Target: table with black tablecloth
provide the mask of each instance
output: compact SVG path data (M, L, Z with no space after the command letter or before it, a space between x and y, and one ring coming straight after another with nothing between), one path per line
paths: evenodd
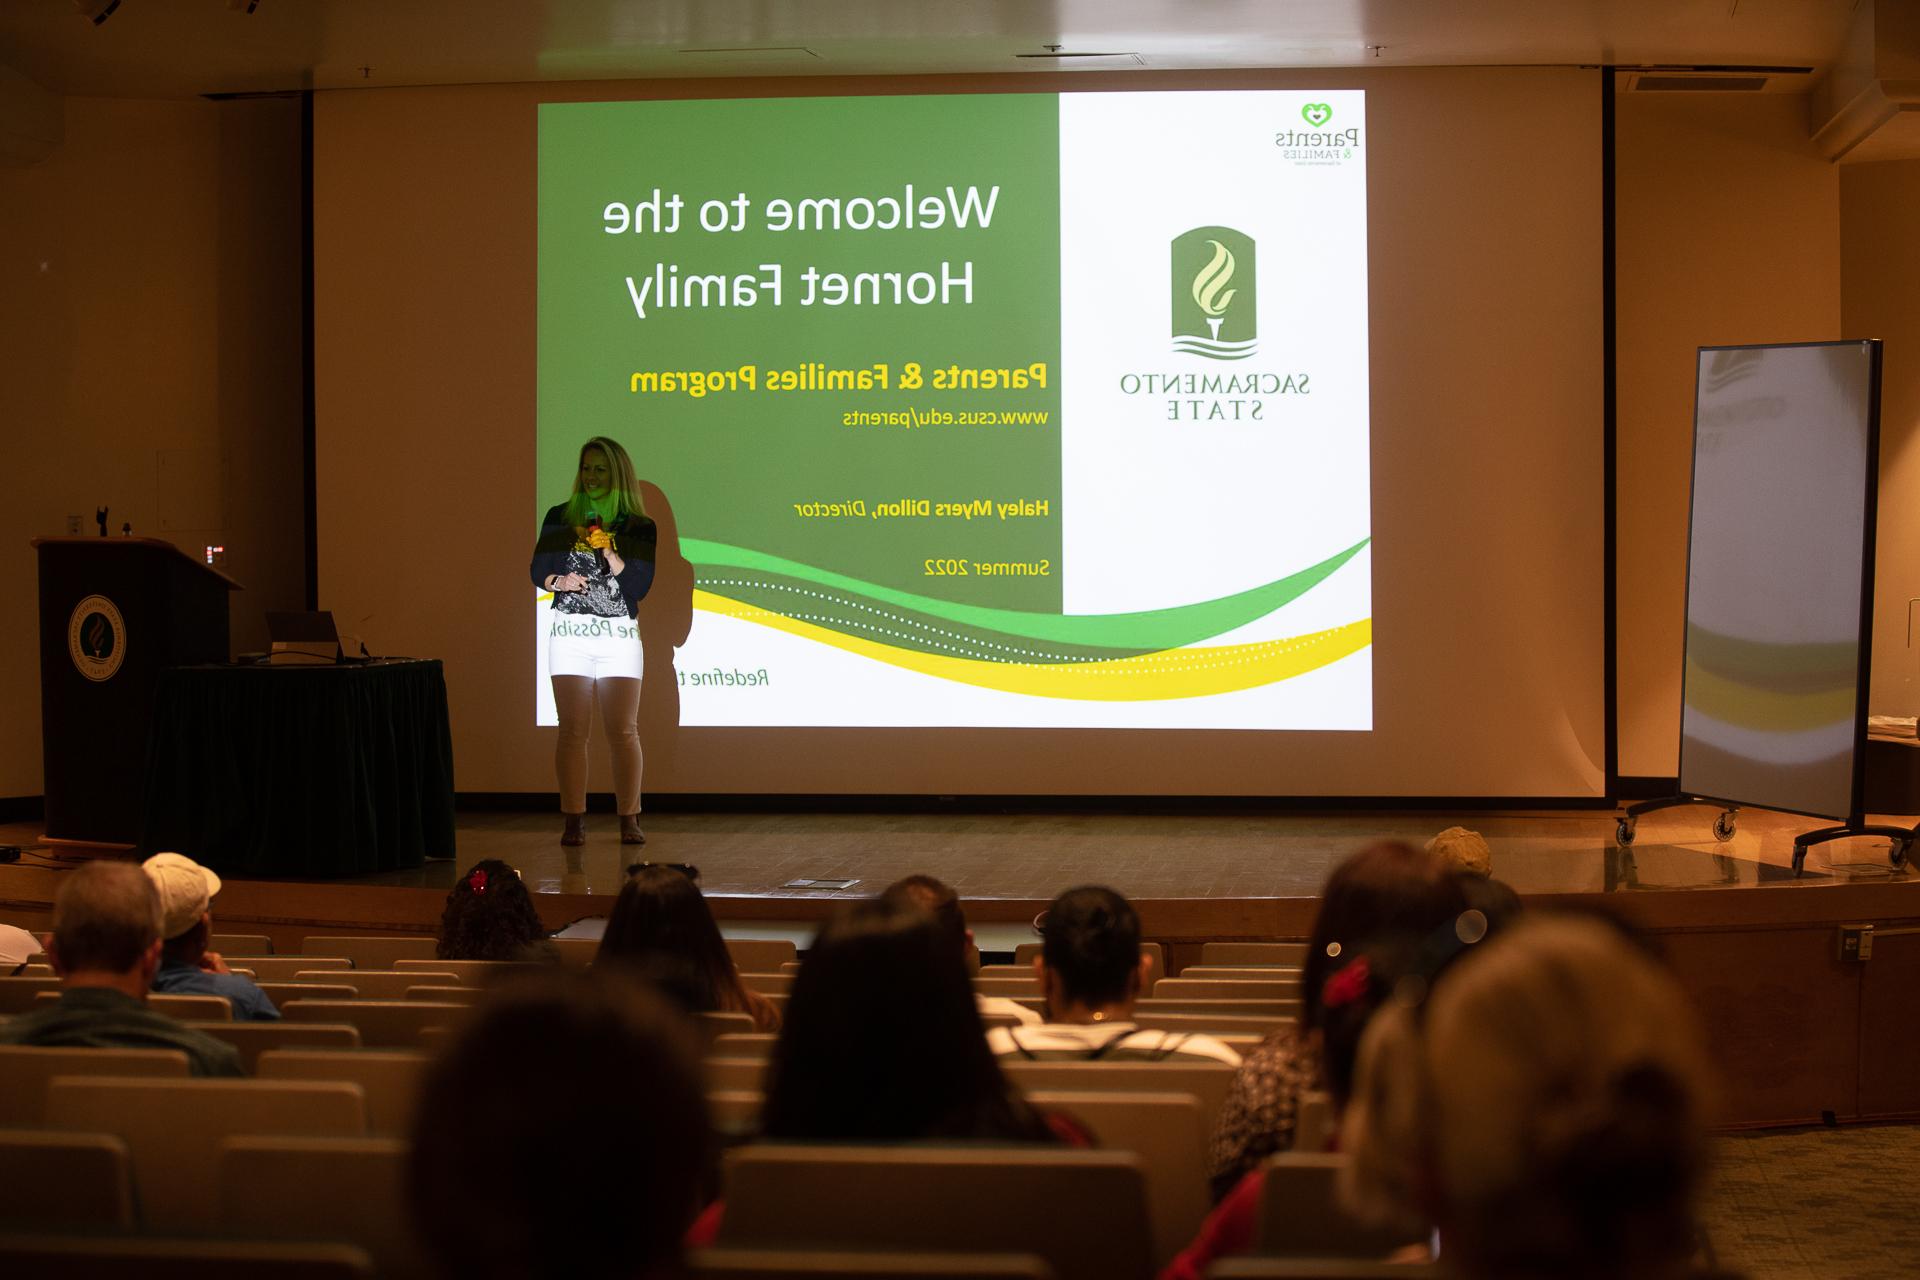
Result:
M298 666L186 666L161 672L152 722L143 849L181 851L223 874L274 876L344 876L418 866L427 858L454 855L452 751L443 670L438 660L390 659L358 664Z

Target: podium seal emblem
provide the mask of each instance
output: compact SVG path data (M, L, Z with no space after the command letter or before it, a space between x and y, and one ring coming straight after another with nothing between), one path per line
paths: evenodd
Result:
M74 606L67 629L69 655L78 672L90 681L103 682L112 678L121 667L125 654L127 638L124 620L116 605L106 597L95 594L82 599Z

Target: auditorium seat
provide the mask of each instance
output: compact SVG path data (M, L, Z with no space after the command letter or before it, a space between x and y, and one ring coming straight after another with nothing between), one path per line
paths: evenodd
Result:
M1164 947L1159 942L1141 942L1141 949L1151 962L1147 983L1150 989L1151 984L1167 974ZM1033 960L1041 954L1043 945L1039 942L1017 944L1014 955L1014 963L1031 971Z
M1038 997L1042 995L1041 983L1029 972L1025 977L975 977L973 985L976 993L984 996L1009 998L1018 997Z
M1207 1271L1208 1280L1433 1280L1450 1274L1434 1263L1395 1263L1369 1259L1250 1257L1222 1258Z
M1330 1095L1322 1091L1309 1091L1299 1095L1296 1104L1292 1150L1303 1153L1322 1153L1331 1149L1337 1137L1338 1123Z
M1184 978L1235 979L1261 981L1300 981L1304 974L1304 968L1296 966L1220 966L1194 965L1182 970L1178 976Z
M352 962L344 956L274 956L235 955L222 957L230 967L244 967L252 970L257 981L291 981L296 973L319 970L346 970L352 968Z
M705 1086L709 1091L728 1090L761 1090L764 1086L770 1062L764 1058L745 1058L733 1059L708 1056L703 1063Z
M717 1242L723 1248L846 1249L933 1252L1032 1253L1046 1259L1060 1280L1144 1280L1152 1274L1146 1183L1138 1156L1126 1152L1023 1148L755 1144L734 1149L726 1156L726 1207Z
M739 975L741 982L747 989L764 994L787 994L791 991L793 976L778 972L752 972L742 971Z
M1033 965L1029 964L982 964L975 975L979 978L1023 978L1038 981Z
M1270 980L1222 979L1199 977L1170 977L1155 983L1150 994L1155 999L1274 999L1296 1001L1302 999L1302 987L1299 978Z
M1162 1012L1151 1008L1143 1009L1136 1006L1134 1020L1140 1027L1158 1030L1208 1034L1217 1038L1251 1035L1262 1038L1273 1032L1293 1028L1298 1022L1297 1015L1268 1015Z
M401 998L409 1000L450 1003L469 1005L476 1004L488 994L482 987L434 985L407 986Z
M455 1025L470 1012L469 1006L438 1002L364 999L332 1001L299 999L282 1006L283 1019L298 1023L342 1023L356 1027L365 1046L372 1048L415 1048L421 1044L420 1035L423 1028Z
M1037 1061L1002 1058L1003 1071L1025 1092L1092 1091L1134 1093L1185 1093L1194 1096L1202 1108L1204 1121L1209 1133L1226 1098L1236 1069L1223 1062Z
M213 1226L217 1216L217 1156L222 1138L238 1134L364 1136L364 1103L358 1086L345 1083L199 1079L177 1080L58 1077L49 1084L46 1108L47 1128L115 1134L125 1142L132 1157L136 1193L142 1224L157 1231L198 1231Z
M709 1046L714 1038L722 1034L752 1033L756 1030L752 1018L744 1013L715 1011L698 1013L695 1017L696 1024L705 1035Z
M410 1226L405 1180L409 1144L394 1138L327 1138L238 1135L224 1139L219 1153L218 1226L224 1234L345 1243L366 1250L382 1280L397 1280L428 1274L426 1261Z
M521 971L542 969L547 966L542 962L477 960L437 960L408 959L398 961L392 966L395 971L429 972L452 975L460 985L483 985Z
M1303 1002L1297 997L1288 998L1244 995L1221 997L1187 997L1171 998L1156 996L1136 1002L1136 1010L1147 1012L1219 1013L1298 1018Z
M1429 1233L1383 1230L1354 1221L1340 1204L1336 1191L1337 1176L1350 1157L1333 1153L1287 1152L1269 1158L1263 1166L1265 1173L1254 1251L1264 1255L1323 1258L1383 1258L1402 1246L1425 1242Z
M685 1271L690 1280L892 1280L1053 1280L1054 1273L1041 1258L1030 1254L970 1254L843 1252L805 1252L792 1250L715 1248L690 1252Z
M359 998L358 988L342 983L323 983L311 981L294 982L268 981L256 983L277 1008L295 999L324 1000L350 1000ZM326 971L329 976L346 976L344 971Z
M1099 1149L1137 1153L1146 1178L1156 1269L1163 1266L1192 1239L1210 1208L1207 1147L1211 1131L1199 1100L1188 1092L1052 1091L1029 1092L1029 1101L1040 1110L1063 1112L1083 1124L1094 1136Z
M770 1058L779 1037L773 1033L746 1032L742 1033L725 1033L715 1037L708 1049L708 1054L715 1058Z
M57 993L61 986L60 978L53 976L19 977L0 977L0 1013L15 1014L32 1012L37 1006L36 999L40 994L50 992Z
M583 967L592 964L599 949L600 940L596 938L552 938L547 941L553 947L562 963L572 966Z
M320 1024L281 1021L258 1021L223 1023L188 1023L195 1029L232 1045L239 1051L244 1067L252 1074L261 1054L277 1050L319 1051L353 1050L361 1047L362 1041L359 1031L346 1023Z
M781 973L783 963L794 961L797 956L797 946L789 940L729 938L724 940L738 970L744 973Z
M351 987L360 999L403 999L408 987L426 985L460 985L461 979L457 974L448 971L415 969L375 970L356 967L347 971L303 971L295 975L295 982L323 982Z
M0 1128L0 1235L3 1243L11 1230L127 1229L135 1223L131 1158L127 1144L117 1137L103 1133ZM19 1275L23 1273L0 1268L0 1274Z
M44 1277L84 1277L88 1280L254 1280L268 1275L276 1280L374 1280L372 1261L363 1250L344 1245L156 1238L107 1238L91 1236L0 1236L0 1271L11 1276Z
M0 1045L0 1125L33 1126L43 1124L47 1083L56 1076L105 1075L128 1077L187 1078L188 1064L184 1051L173 1049L50 1047ZM0 1196L7 1184L0 1181Z
M227 997L208 994L178 994L150 993L146 999L147 1006L155 1011L183 1021L219 1022L232 1020L232 1005ZM56 988L35 993L33 1008L39 1008L59 1001L61 993L56 981Z
M1202 944L1200 964L1207 966L1300 966L1304 964L1309 944L1303 940L1296 941L1254 942L1210 942Z
M213 934L209 936L208 949L225 956L229 953L244 955L272 956L276 951L270 936L253 934Z
M764 1103L764 1094L756 1089L711 1089L705 1094L715 1132L728 1135L750 1134L756 1130Z
M363 1050L349 1051L290 1049L267 1050L259 1055L254 1069L258 1079L340 1081L356 1084L362 1091L368 1136L401 1138L409 1135L422 1079L430 1056L420 1050Z
M22 965L10 976L23 977L37 977L44 978L57 976L50 963L29 962Z
M345 957L351 960L355 968L383 970L394 968L396 961L403 959L434 959L438 945L437 938L421 935L313 935L303 938L301 949L302 954L331 957Z

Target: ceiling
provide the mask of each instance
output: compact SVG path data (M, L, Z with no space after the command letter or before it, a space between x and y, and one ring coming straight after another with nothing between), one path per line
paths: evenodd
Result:
M259 0L251 15L244 0L126 0L97 27L78 10L103 8L110 0L0 0L0 62L59 95L166 97L308 89L594 79L815 75L874 75L1446 65L1749 65L1824 68L1837 56L1859 0L747 0Z

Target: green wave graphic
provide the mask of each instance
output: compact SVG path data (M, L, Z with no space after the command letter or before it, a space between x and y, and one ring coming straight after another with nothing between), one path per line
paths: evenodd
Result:
M1312 566L1266 584L1214 600L1158 610L1106 615L1065 615L1001 609L950 602L871 583L762 552L701 539L682 538L681 551L697 570L730 569L799 580L990 632L1071 646L1147 651L1180 647L1217 636L1256 620L1299 597L1335 572L1368 545L1370 537Z

